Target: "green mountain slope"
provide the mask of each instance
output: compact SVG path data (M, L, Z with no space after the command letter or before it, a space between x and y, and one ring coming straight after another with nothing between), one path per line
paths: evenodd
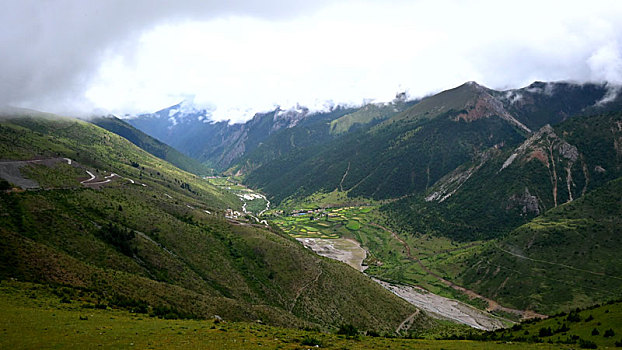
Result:
M524 138L522 129L493 113L495 106L481 107L478 111L482 112L479 118L461 118L462 110L468 107L442 108L445 99L430 97L435 101L432 105L425 99L402 113L387 120L376 126L351 132L333 142L302 152L288 154L251 172L247 179L248 184L261 188L277 202L291 195L306 196L318 191L330 192L335 189L347 191L349 196L360 196L377 199L393 198L424 191L445 175L463 163L473 160L482 152L490 148L516 144ZM477 98L481 87L466 83L452 92ZM423 103L430 112L424 117L409 117L414 109L418 111Z
M616 106L599 103L609 91L604 84L535 83L523 89L496 91L470 82L460 86L423 99L403 111L381 121L368 124L355 124L359 121L374 120L379 108L365 108L331 121L332 133L342 130L350 130L340 137L317 144L302 150L294 149L251 171L246 180L249 185L263 189L277 203L288 197L307 196L316 192L330 192L336 189L346 192L352 197L360 196L377 199L390 199L425 193L438 181L456 171L459 166L470 167L480 162L485 154L491 155L515 147L547 124L555 125L598 105L601 113ZM350 125L358 125L351 131Z
M315 348L365 350L405 349L456 350L487 349L573 349L570 345L543 346L543 344L515 343L510 344L496 341L434 340L440 334L445 334L449 327L439 332L425 335L427 339L414 339L398 338L370 332L365 335L354 327L340 327L343 334L326 333L315 330L288 329L248 322L223 322L217 319L207 320L175 320L156 318L122 310L95 309L86 302L67 302L64 298L63 289L30 283L11 281L0 281L0 328L2 332L0 347L13 349L82 348L98 347L109 348L120 348L193 349L197 348L222 349L285 349L290 350ZM617 320L612 313L600 317L596 312L592 324L603 321L608 323ZM609 337L600 336L605 341L598 343L605 345L614 344ZM480 332L466 330L460 333L474 337ZM618 327L612 325L618 340Z
M585 349L622 347L622 302L618 301L599 305L595 305L585 308L577 308L567 313L563 312L544 320L534 320L513 326L512 328L486 333L479 339L511 342L536 343L554 343L556 347L563 348L567 346L575 348L578 346Z
M462 165L441 179L424 194L402 199L384 207L385 212L394 222L394 227L401 228L405 231L437 234L460 240L468 240L497 237L526 222L547 210L577 198L609 181L622 175L622 167L619 146L622 136L622 131L618 126L622 121L622 113L613 113L604 115L575 117L553 128L547 125L519 145L510 149L495 149L484 152L477 160Z
M388 103L371 103L359 108L355 111L333 120L330 123L330 134L342 134L348 132L354 128L359 127L373 123L377 123L403 111L414 104L418 102L417 100L407 101L405 94L398 94L392 102Z
M330 134L330 123L335 120L353 111L353 108L346 108L338 107L329 112L317 113L308 116L292 127L283 127L269 133L271 123L275 122L272 120L264 120L263 125L266 130L262 139L257 135L245 143L248 145L254 144L254 146L247 148L243 156L227 172L242 175L247 174L262 165L293 152L304 152L305 149L313 149L331 141L337 137ZM252 130L257 127L254 119L244 125Z
M113 116L92 119L90 122L127 139L131 142L153 155L167 161L181 169L195 174L202 175L213 174L213 170L194 159L184 155L178 151L135 128L126 122Z
M0 122L0 170L2 175L10 173L34 182L33 190L23 191L17 188L0 193L0 279L12 278L64 287L68 302L85 300L98 307L129 308L166 317L210 317L216 314L231 320L258 320L277 325L331 328L347 322L361 329L391 332L416 309L343 263L319 257L295 241L277 231L243 222L228 222L223 214L225 208L239 209L239 199L212 186L198 177L180 170L140 149L125 139L91 124L71 119L33 117L3 118Z
M576 200L553 209L513 231L499 242L490 244L483 252L465 262L465 269L459 278L465 285L508 305L545 312L555 312L560 309L567 310L613 299L619 299L622 295L622 259L619 252L622 247L622 237L620 230L622 226L622 179L616 179Z

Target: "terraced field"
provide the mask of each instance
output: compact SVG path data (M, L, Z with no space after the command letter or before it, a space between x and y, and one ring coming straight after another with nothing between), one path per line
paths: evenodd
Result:
M270 219L284 231L318 254L333 259L341 261L366 274L375 278L384 287L413 304L431 313L436 318L453 320L477 328L491 330L512 324L509 320L491 315L485 311L476 310L464 302L485 310L488 306L479 299L449 286L447 280L441 277L451 273L462 262L463 256L480 246L476 243L459 245L447 239L422 235L398 235L375 222L382 219L376 210L377 206L346 206L338 208L316 209L294 209L287 215L276 216ZM397 290L411 290L413 286L429 295L432 299L421 300L420 293L398 293ZM437 259L441 255L445 259Z
M331 239L344 237L347 238L357 238L357 232L370 221L366 215L374 208L369 206L361 206L359 207L346 207L326 209L297 209L287 215L274 217L272 221L278 225L285 232L295 238L322 238Z

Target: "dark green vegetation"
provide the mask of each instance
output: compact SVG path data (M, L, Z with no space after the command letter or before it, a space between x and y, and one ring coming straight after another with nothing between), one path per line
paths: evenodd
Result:
M185 171L199 175L205 175L212 174L213 170L194 159L184 155L175 149L159 141L128 124L128 123L113 116L108 117L96 118L89 121L128 140L149 153L170 163Z
M221 171L231 168L230 173L247 173L263 164L290 153L304 152L336 139L344 132L355 130L373 125L402 111L415 102L405 100L405 95L399 94L391 103L378 105L370 104L360 108L348 108L338 106L326 112L311 113L305 108L287 111L279 109L266 113L259 113L246 123L240 124L229 124L225 122L207 122L208 114L205 110L189 109L182 103L148 115L144 115L127 120L131 124L137 128L190 156Z
M582 196L601 188L615 196L620 190L609 181L622 177L622 114L616 109L619 103L598 104L608 90L602 85L576 85L564 83L535 83L523 89L500 92L469 83L425 99L404 111L374 125L358 127L325 144L288 153L251 171L244 180L252 186L262 189L276 203L303 203L302 198L317 198L337 190L353 199L367 198L386 201L380 203L381 216L378 221L399 234L427 268L439 276L470 288L507 306L549 313L619 298L620 260L614 252L620 248L618 224L614 216L602 209L591 210L592 217L575 222L575 214L583 209L570 210L572 201L583 207ZM538 236L523 239L521 249L530 246L536 260L543 256L549 264L530 266L533 261L516 257L501 259L495 247L520 234L521 225L538 227L540 216L551 210L557 214L560 222L567 220L573 223L555 225L556 234L548 242L549 250L537 252ZM386 244L372 247L357 237L383 264L383 277L395 281L423 284L438 292L428 273L398 252L392 260L385 255L396 251L384 233ZM426 237L435 243L438 237L445 237L457 246L452 254L426 255ZM577 266L587 260L588 272L572 272L561 265ZM469 244L490 239L499 240L486 244ZM368 273L378 274L374 266Z
M20 167L21 174L37 182L39 188L28 191L14 190L0 193L0 278L34 282L62 290L63 300L70 303L86 301L96 307L111 307L151 313L166 318L209 318L216 314L228 320L254 321L258 320L275 325L301 327L337 328L340 324L351 324L361 330L391 333L416 309L344 264L317 256L281 232L224 220L223 213L226 208L240 209L241 201L236 197L141 150L127 140L91 124L71 119L45 117L22 117L14 119L4 117L0 123L0 158L5 160L52 159L46 163L29 162ZM416 327L424 328L433 327L436 323L423 316ZM91 181L87 170L95 175Z
M197 348L220 349L303 349L314 348L316 344L325 349L410 349L414 348L467 350L474 349L569 349L575 346L561 344L523 343L499 341L445 340L386 338L384 333L364 332L350 324L339 325L340 334L282 328L254 323L220 321L216 319L204 320L169 320L154 314L97 307L90 302L91 293L82 290L79 296L71 300L63 300L68 291L64 288L3 280L0 284L0 347L14 349L80 348L151 349L192 349ZM617 327L613 338L618 339ZM435 337L444 337L441 333Z
M500 241L489 244L483 251L464 262L465 268L458 278L463 284L492 297L505 305L553 313L557 310L569 310L575 307L585 307L600 301L620 298L622 289L622 261L619 254L622 243L620 232L622 225L622 179L617 179L572 202L560 206L516 229Z
M336 189L347 191L348 196L385 199L424 194L438 182L461 166L470 167L477 166L495 153L520 145L529 135L530 127L536 131L547 123L555 123L594 104L607 93L605 87L591 84L579 89L564 83L550 84L551 94L528 92L537 90L540 85L536 84L525 89L502 92L487 89L474 83L467 83L457 88L426 98L400 113L395 114L377 125L373 123L354 129L331 141L311 148L297 149L259 167L248 174L246 181L249 185L262 189L277 203L289 197L307 196L316 192L330 192ZM556 105L565 106L546 118L540 118ZM520 103L511 98L511 94L523 96L524 100ZM573 104L564 104L565 99L573 99Z
M314 114L310 121L304 121L309 114L307 109L288 111L277 110L266 113L258 113L250 120L243 124L230 124L226 121L220 122L207 122L205 110L183 110L183 103L162 110L155 113L127 120L133 126L179 150L183 153L219 170L225 170L236 163L245 164L248 160L239 160L242 156L247 155L266 142L272 142L271 152L262 152L258 154L261 158L277 156L281 155L281 148L285 147L285 152L305 142L316 142L318 135L325 138L329 136L327 122L354 110L340 107L327 113ZM279 136L271 141L267 141L271 136L285 130L292 130L293 133ZM171 116L176 121L171 123ZM298 128L289 129L293 126L298 126Z
M485 333L480 339L511 342L546 343L558 344L561 349L565 345L571 345L575 348L588 349L622 347L622 303L617 301L582 309L577 308L570 311L557 314L547 320L535 320L516 325L508 329Z
M507 138L518 139L511 126L505 125L498 121L466 123L455 123L448 118L441 122L424 128L422 123L397 122L383 128L374 129L367 134L361 131L351 133L332 144L330 148L310 151L305 154L298 154L269 163L250 173L246 181L251 185L258 186L271 195L278 202L291 195L306 196L318 191L329 192L335 189L347 191L349 196L360 196L378 199L394 198L413 191L423 191L442 176L470 158L471 146L482 144L490 147L499 142L503 142ZM448 129L457 134L464 134L466 139L463 147L452 145L454 135L446 132ZM282 169L278 174L275 169ZM496 136L488 138L491 133Z
M552 208L580 197L589 191L604 185L608 181L622 176L622 159L619 147L622 131L618 126L622 121L622 112L602 115L575 117L553 128L544 127L519 145L505 150L495 149L487 151L476 160L466 163L442 178L427 192L399 200L384 207L387 215L393 219L395 228L411 232L431 233L461 240L466 240L498 237Z

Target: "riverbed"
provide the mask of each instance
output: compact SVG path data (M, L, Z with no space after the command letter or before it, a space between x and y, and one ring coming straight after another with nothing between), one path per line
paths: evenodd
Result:
M388 290L427 313L431 317L448 320L468 325L474 328L485 330L492 330L504 327L503 321L487 312L475 308L462 302L437 295L419 287L395 284L371 278ZM313 238L297 238L304 246L320 255L343 262L362 272L368 267L362 264L368 252L364 249L357 240L341 238L335 239Z
M362 272L368 267L363 265L363 262L367 255L366 250L361 247L358 241L352 239L340 238L333 239L313 238L297 238L305 247L310 249L319 255L343 262Z

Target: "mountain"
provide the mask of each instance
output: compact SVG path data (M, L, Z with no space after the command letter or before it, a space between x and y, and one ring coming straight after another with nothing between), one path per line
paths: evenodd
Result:
M239 209L241 203L237 197L142 150L127 140L92 124L72 119L26 112L22 117L3 116L0 121L0 174L3 179L0 199L0 278L39 283L53 289L67 304L98 308L121 308L168 318L207 318L218 315L228 320L257 321L283 326L333 328L350 323L360 329L393 332L401 322L417 310L347 265L318 256L276 229L243 221L229 221L224 216L225 208ZM436 324L420 312L414 327L428 327Z
M199 175L209 175L214 173L214 171L198 161L180 153L180 152L146 134L135 128L126 122L113 116L90 119L90 122L118 135L125 138L137 146L157 157L167 161L181 169Z
M506 305L551 313L561 309L568 310L622 297L622 260L619 256L622 240L620 229L622 225L622 178L618 178L576 200L562 204L514 230L500 241L491 243L478 254L465 261L465 268L458 278L465 286L495 298Z
M225 170L244 154L255 148L267 137L280 129L293 127L308 116L308 109L301 107L297 109L284 111L278 108L270 112L256 114L252 119L245 123L230 124L226 121L216 122L209 120L209 114L206 110L193 107L190 103L183 102L154 113L142 115L126 120L129 124L171 146L189 156L217 169Z
M279 108L267 113L258 113L250 120L244 123L213 122L209 118L209 113L205 110L194 108L191 104L183 102L154 113L127 119L128 123L191 157L222 171L229 170L229 173L246 174L265 163L293 151L329 142L352 130L362 127L373 125L402 111L415 102L406 100L406 95L402 93L397 95L393 101L388 103L371 103L361 107L347 107L337 106L325 112L310 112L307 108L299 106L295 109L283 110Z
M535 82L524 88L504 91L493 93L501 101L508 112L534 131L548 124L554 125L580 113L584 113L590 110L601 111L615 111L620 110L614 102L620 97L612 98L611 93L617 94L617 88L606 83L590 83L580 84L565 82ZM609 102L603 103L610 98Z
M388 199L424 193L438 181L449 174L463 164L476 163L488 153L515 147L544 125L561 120L596 105L609 92L606 85L590 84L579 86L566 83L548 83L549 88L536 91L539 84L532 84L529 88L501 92L492 90L471 82L458 87L424 99L405 110L377 124L361 128L312 149L295 150L257 168L248 175L245 181L250 185L262 189L278 202L292 195L306 196L316 192L329 192L335 189L345 191L352 197L360 196L377 199ZM555 105L564 106L551 117L550 112ZM524 99L521 105L517 101L519 94ZM569 99L574 102L569 105L563 102Z
M547 125L532 134L520 144L502 149L492 149L485 152L476 160L463 164L443 177L424 193L398 200L385 206L385 213L395 222L395 226L411 232L424 232L447 236L459 240L470 240L497 237L547 211L565 203L570 202L622 175L622 166L619 145L622 140L621 113L611 113L602 115L574 117L554 127Z

